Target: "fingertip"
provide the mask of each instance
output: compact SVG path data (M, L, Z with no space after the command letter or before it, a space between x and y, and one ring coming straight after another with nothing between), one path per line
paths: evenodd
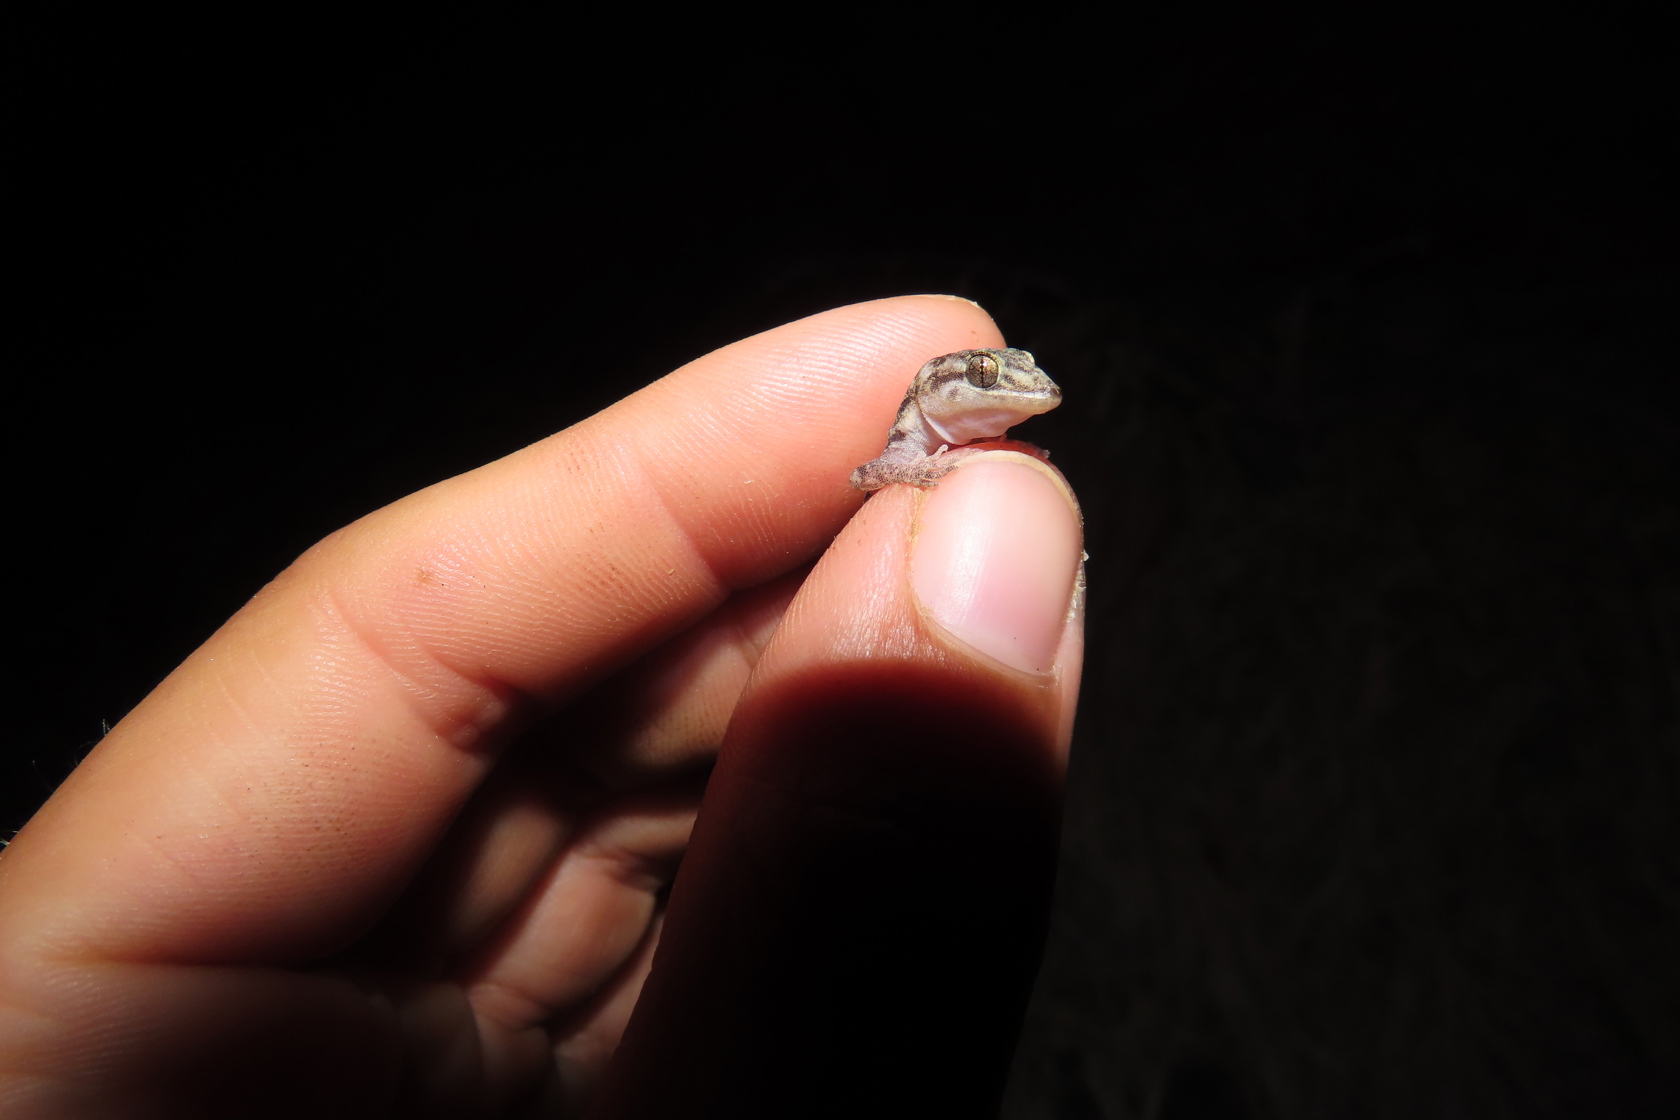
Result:
M1004 346L1005 342L1003 334L993 318L981 304L962 296L939 293L924 293L908 296L888 298L875 302L886 305L895 305L916 316L927 316L942 326L963 334L963 341L952 349ZM940 350L946 354L952 350Z
M911 585L924 612L948 634L984 655L1030 674L1052 671L1070 621L1082 550L1082 529L1077 502L1059 474L1039 459L1016 451L991 451L969 458L924 499L919 511L910 561Z

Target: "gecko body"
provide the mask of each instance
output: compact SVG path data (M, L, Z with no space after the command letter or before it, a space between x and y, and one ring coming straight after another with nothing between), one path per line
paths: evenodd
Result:
M881 456L853 470L849 483L858 490L872 491L895 482L930 488L960 463L962 444L1003 435L1009 427L1059 406L1061 389L1037 366L1032 353L1016 349L970 349L934 358L924 365L907 390Z

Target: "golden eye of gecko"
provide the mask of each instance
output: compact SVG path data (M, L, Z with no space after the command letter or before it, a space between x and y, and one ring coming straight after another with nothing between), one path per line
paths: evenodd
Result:
M999 377L998 362L988 354L974 354L968 360L965 372L965 379L973 386L983 389L989 389L996 385Z

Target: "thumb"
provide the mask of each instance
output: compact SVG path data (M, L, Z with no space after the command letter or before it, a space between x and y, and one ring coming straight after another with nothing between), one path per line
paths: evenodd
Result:
M1062 774L1079 674L1081 533L1077 506L1058 473L1019 451L990 451L972 457L931 492L893 486L872 498L830 547L788 610L736 709L668 906L659 949L598 1104L599 1116L994 1116L1041 948L1052 884Z

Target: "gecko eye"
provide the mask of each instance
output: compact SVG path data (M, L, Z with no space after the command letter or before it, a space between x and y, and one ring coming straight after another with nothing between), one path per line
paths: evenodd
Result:
M991 355L980 353L969 357L965 372L965 379L972 385L978 388L985 389L995 386L998 380L999 370L997 361Z

